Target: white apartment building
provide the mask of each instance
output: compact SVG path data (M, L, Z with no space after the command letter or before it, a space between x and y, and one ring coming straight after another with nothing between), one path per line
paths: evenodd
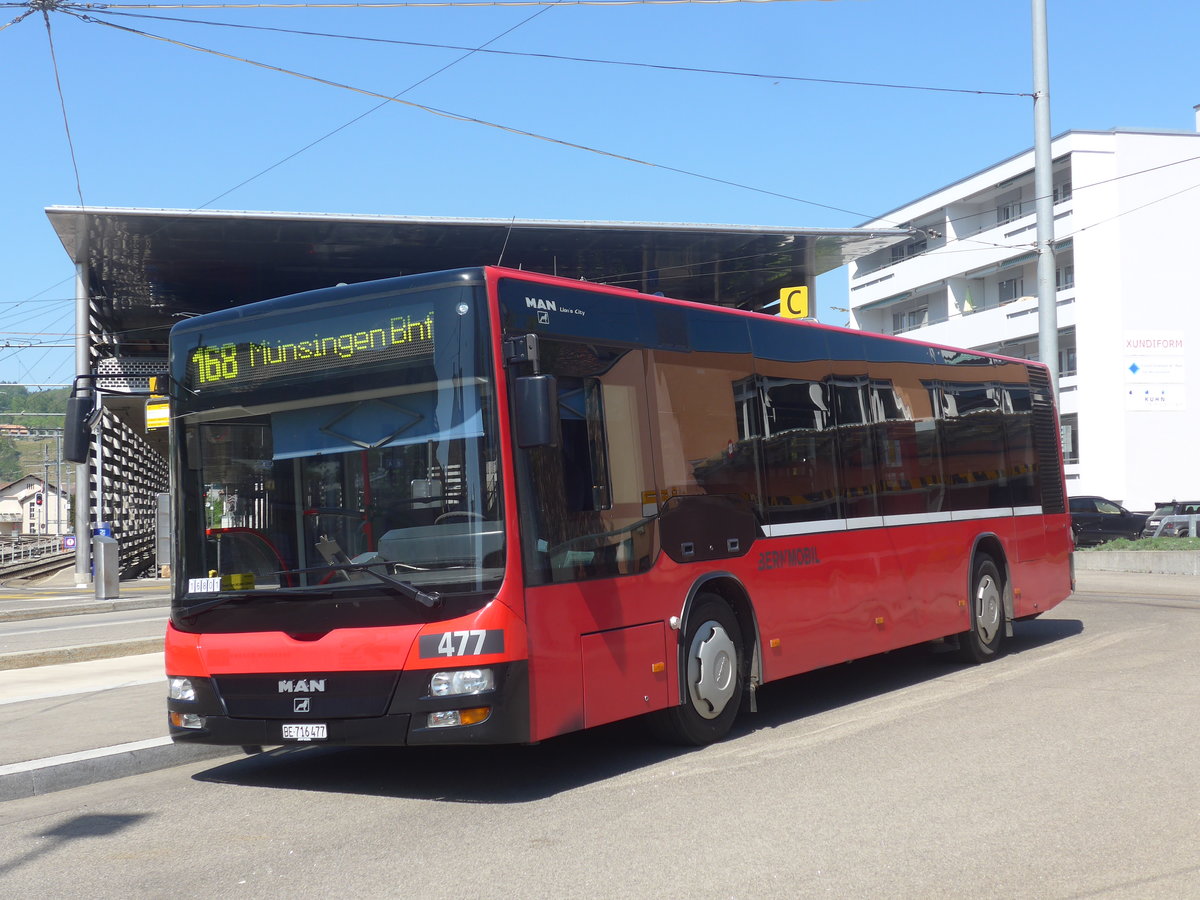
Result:
M73 523L70 519L70 493L33 475L27 475L20 479L0 486L0 538L15 540L23 535L54 535L68 533L73 530Z
M1066 132L1052 143L1060 388L1059 401L1069 494L1100 494L1136 510L1150 510L1159 500L1200 500L1200 184L1200 133L1113 130ZM863 257L849 265L851 327L1037 360L1038 328L1033 151L1029 150L912 202L866 225L915 228L912 239Z

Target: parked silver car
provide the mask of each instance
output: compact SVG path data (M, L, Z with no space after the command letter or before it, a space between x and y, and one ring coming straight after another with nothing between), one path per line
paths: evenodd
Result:
M1200 516L1200 501L1174 501L1167 503L1158 503L1154 511L1147 520L1143 532L1143 537L1185 537L1196 534L1191 522L1194 518Z

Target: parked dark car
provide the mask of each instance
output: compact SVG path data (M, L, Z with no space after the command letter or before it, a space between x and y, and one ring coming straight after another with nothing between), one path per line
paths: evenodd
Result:
M1133 540L1141 537L1147 521L1147 515L1131 513L1116 502L1097 496L1070 497L1069 504L1076 544L1080 546L1093 545L1121 538Z

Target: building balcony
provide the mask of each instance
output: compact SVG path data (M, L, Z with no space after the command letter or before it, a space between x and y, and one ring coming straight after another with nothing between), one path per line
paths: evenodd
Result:
M931 318L923 324L896 333L916 340L962 347L992 346L1001 342L1014 340L1038 333L1038 301L1036 297L1024 297L998 306L953 313L947 317ZM1059 330L1075 325L1074 290L1059 292L1057 302Z
M960 277L972 270L1002 262L1015 252L1028 251L1036 242L1036 216L1031 204L1027 213L1004 223L991 224L973 231L955 234L938 246L904 259L885 259L873 264L860 262L850 278L851 304L857 306L872 303L889 295L953 277ZM1054 206L1054 219L1056 231L1068 230L1073 212L1073 200L1069 197Z

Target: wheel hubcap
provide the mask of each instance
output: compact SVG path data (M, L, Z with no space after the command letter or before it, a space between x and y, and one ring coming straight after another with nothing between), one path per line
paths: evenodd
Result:
M736 687L736 648L728 633L716 622L710 621L703 624L694 637L689 653L688 678L690 695L695 709L703 718L712 719L720 715L734 694Z
M976 630L982 642L990 644L996 636L1002 621L1002 599L998 584L992 576L986 574L980 581L977 589L976 602Z

